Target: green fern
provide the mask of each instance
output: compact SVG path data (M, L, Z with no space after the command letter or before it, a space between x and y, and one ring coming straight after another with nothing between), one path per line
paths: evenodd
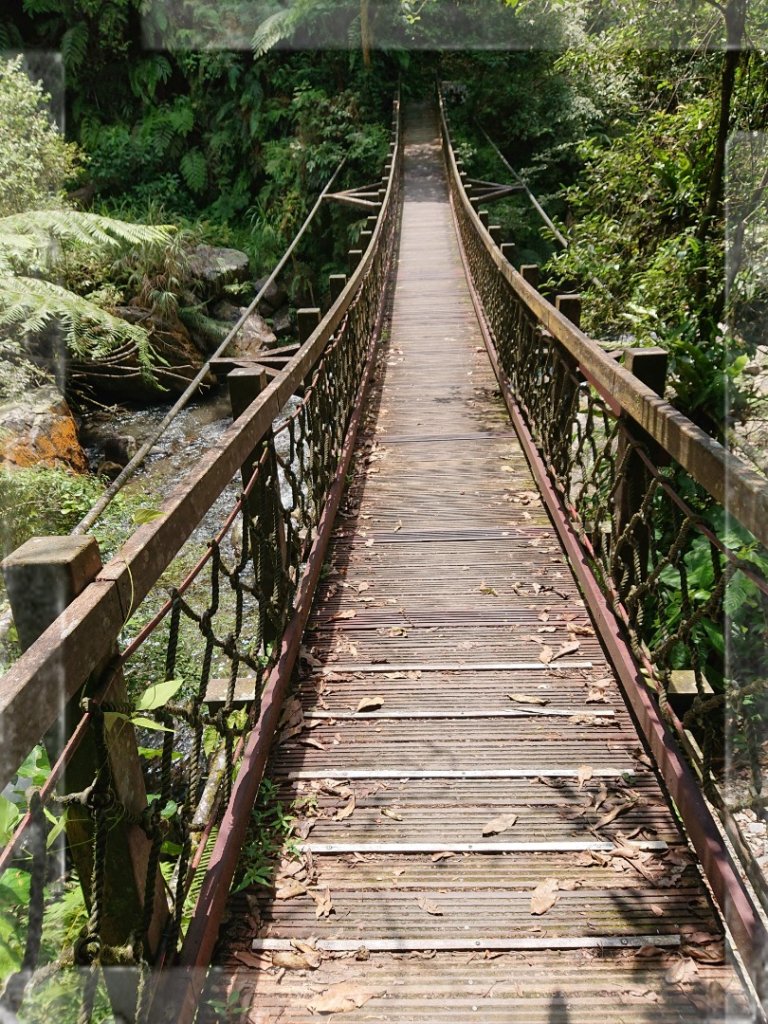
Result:
M281 41L290 36L296 27L300 17L295 10L290 8L278 11L266 18L256 29L251 44L256 57L262 57L272 49Z
M97 360L106 356L118 345L127 344L135 348L140 365L147 371L152 370L153 354L147 333L138 326L129 324L81 297L49 281L16 275L0 275L0 326L9 328L23 335L37 336L56 326L60 327L69 352L77 357Z
M75 72L82 66L88 53L89 39L88 26L86 22L82 21L77 23L65 31L62 37L60 47L63 59L68 72Z
M56 253L63 244L81 245L105 253L118 251L127 247L165 246L171 241L171 234L167 227L135 224L86 212L64 209L33 210L0 218L0 272L8 272L12 267L21 273L28 269L40 270L53 264Z
M192 192L199 193L203 191L207 185L208 175L207 162L202 152L196 148L192 148L185 153L180 162L180 169L185 182Z

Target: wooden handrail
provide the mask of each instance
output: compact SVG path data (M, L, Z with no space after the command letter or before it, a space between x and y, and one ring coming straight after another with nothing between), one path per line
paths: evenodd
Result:
M371 241L343 290L299 351L251 405L235 420L190 472L185 475L161 507L160 517L138 528L80 596L75 599L0 680L0 718L3 723L3 742L0 748L0 790L9 782L28 752L57 719L61 700L71 698L83 685L93 670L108 656L122 627L159 579L206 513L268 431L284 406L309 375L350 308L374 257L394 190L397 161L391 162L384 198ZM399 117L395 123L395 144L399 148Z
M768 548L768 483L741 459L732 453L613 359L591 338L555 309L505 258L465 194L451 144L443 98L439 95L440 113L446 159L462 207L498 270L535 319L573 356L582 371L608 402L619 404L624 412L645 430L676 462L744 527Z

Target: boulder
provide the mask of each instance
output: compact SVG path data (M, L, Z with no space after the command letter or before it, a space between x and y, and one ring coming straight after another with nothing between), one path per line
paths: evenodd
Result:
M257 358L259 353L265 349L270 349L275 347L277 339L274 333L260 314L254 311L245 321L242 327L233 341L227 349L226 355L236 357ZM245 310L239 310L240 316Z
M189 254L188 269L192 278L198 285L198 289L207 299L219 296L227 285L248 280L249 257L239 250L203 245L197 245Z
M0 462L7 466L27 467L35 465L70 469L80 473L88 470L87 458L78 440L76 424L67 402L54 384L37 387L16 399L0 404Z
M266 290L264 295L260 301L258 307L259 312L264 316L270 316L286 302L287 296L286 290L276 282L272 281L269 285ZM268 276L254 282L257 295L268 281Z
M85 386L97 395L119 401L144 402L175 398L184 391L203 365L203 357L193 342L187 329L177 318L164 320L138 307L129 306L116 308L113 313L131 323L139 324L148 332L151 345L158 359L153 372L154 379L143 372L134 343L127 343L115 349L102 359L91 361L69 361L68 376L71 384L81 389ZM216 381L209 374L204 381L204 385L211 385Z

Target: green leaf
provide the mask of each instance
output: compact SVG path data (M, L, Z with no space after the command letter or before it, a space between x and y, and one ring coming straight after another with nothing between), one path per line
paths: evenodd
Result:
M162 511L154 508L138 509L133 515L134 523L138 526L147 524L159 518L163 515Z
M46 808L43 809L47 819L51 822L53 827L49 831L46 842L46 846L49 850L66 826L67 816L67 808L65 808L62 814L57 818Z
M158 731L173 732L171 728L167 727L152 719L141 716L132 716L131 719L132 723L137 727Z
M21 818L21 814L17 806L6 797L0 795L0 845L4 845L10 840L17 825Z
M150 685L135 703L135 710L140 711L148 711L157 709L164 706L179 690L184 682L183 678L177 678Z

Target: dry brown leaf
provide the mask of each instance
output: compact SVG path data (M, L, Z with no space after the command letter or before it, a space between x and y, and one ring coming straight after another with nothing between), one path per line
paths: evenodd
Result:
M420 908L427 913L433 916L443 916L443 912L438 905L431 901L425 896L421 896L417 898L417 903Z
M377 695L374 696L362 698L357 706L356 711L358 712L371 711L381 708L384 702L383 696Z
M395 809L389 808L384 808L381 810L381 814L396 821L401 822L403 821L402 815L399 814Z
M615 807L602 817L598 821L595 825L596 830L597 829L603 828L612 822L620 815L634 806L634 802L626 802Z
M544 664L549 664L553 660L554 654L553 650L547 645L543 645L538 656L538 660Z
M310 737L301 739L298 742L303 745L315 748L321 750L326 750L326 747L318 740Z
M513 827L517 820L517 815L512 813L500 815L490 820L483 826L482 833L484 836L498 834L507 830Z
M295 878L290 878L278 886L275 893L275 898L279 900L288 900L306 894L308 888Z
M317 948L310 943L300 939L291 939L291 945L302 954L309 964L312 970L319 966L322 961L322 954Z
M578 784L578 789L583 790L585 783L593 778L594 772L592 766L584 764L584 765L579 766L577 774Z
M533 695L521 694L514 694L510 693L506 695L511 701L522 704L545 706L551 703L549 699Z
M309 892L315 904L316 918L327 917L334 911L330 890L327 886L324 890L317 889Z
M368 548L372 547L374 545L374 541L371 537L371 539L366 540L364 546Z
M668 984L685 985L695 982L699 972L696 962L690 958L678 960L666 973L665 978Z
M406 630L402 627L397 626L391 628L387 630L387 636L392 637L405 637L408 635Z
M351 816L356 808L356 799L354 794L350 797L349 801L345 807L338 811L334 817L334 820L339 821L345 820Z
M435 853L431 856L431 862L437 862L444 861L457 855L453 852L449 851L443 851Z
M659 917L664 917L664 910L660 905L656 904L650 904L649 909L654 916Z
M664 951L661 947L660 947L649 944L641 947L634 954L636 958L645 959L652 959L660 957Z
M479 589L479 593L486 595L494 596L498 597L497 591L491 586L482 583Z
M700 963L714 965L719 965L725 963L725 952L723 943L718 941L706 946L684 945L681 948L681 952Z
M309 961L301 952L295 950L291 951L277 951L272 953L272 966L290 970L315 970L319 965L320 961L314 964Z
M330 621L344 620L351 619L355 618L357 614L356 610L352 609L348 609L338 613L331 617Z
M551 660L555 660L574 653L580 649L580 641L574 641L562 645L553 655Z
M559 898L558 892L559 886L558 879L549 877L536 886L532 894L531 899L530 911L532 915L541 915L545 913L555 905Z
M328 1014L348 1012L362 1006L371 999L383 994L381 990L371 989L352 981L336 983L314 997L307 1007L311 1013Z

